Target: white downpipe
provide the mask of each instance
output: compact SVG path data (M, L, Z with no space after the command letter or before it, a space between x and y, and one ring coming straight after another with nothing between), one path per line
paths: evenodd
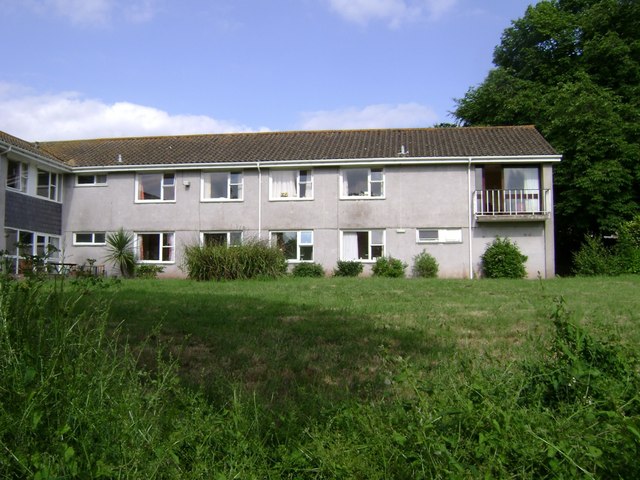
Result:
M471 189L471 164L473 158L469 157L468 162L467 176L468 184L468 198L469 200L468 205L469 209L468 220L468 239L469 247L468 245L469 263L469 278L472 279L474 278L473 267L473 248L472 243L473 239L472 236L473 214L473 205L475 200Z
M258 186L258 240L262 240L262 174L260 166L260 162L257 162L258 176L259 185Z

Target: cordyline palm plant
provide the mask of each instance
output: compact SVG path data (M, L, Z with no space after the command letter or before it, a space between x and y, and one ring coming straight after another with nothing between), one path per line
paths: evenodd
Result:
M107 253L106 260L111 262L120 269L121 274L125 277L129 277L133 276L135 268L135 258L133 248L133 234L127 232L121 227L118 231L108 234L106 239L107 249Z

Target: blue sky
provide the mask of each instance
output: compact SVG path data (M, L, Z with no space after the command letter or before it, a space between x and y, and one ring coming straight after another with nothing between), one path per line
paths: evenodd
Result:
M454 120L448 113L455 108L454 100L484 79L492 65L492 53L502 33L535 0L0 0L3 29L3 66L0 70L0 129L28 140L48 140L124 136L278 130L406 127L425 127Z

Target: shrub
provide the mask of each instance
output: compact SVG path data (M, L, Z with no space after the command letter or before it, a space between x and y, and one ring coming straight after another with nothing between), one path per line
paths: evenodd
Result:
M633 219L622 224L618 233L618 243L616 247L616 253L621 272L637 274L640 273L640 214L637 214Z
M528 257L522 254L516 244L511 242L508 238L503 238L497 237L487 248L482 257L482 267L485 277L490 278L523 278L527 274L524 265Z
M252 241L239 246L229 247L221 245L194 245L185 247L184 267L189 277L196 280L224 280L245 279L261 277L274 278L283 275L286 271L287 266L284 254L277 248L260 241Z
M133 234L129 232L125 232L122 227L117 231L107 235L106 242L107 253L106 260L117 266L124 277L131 277L134 273L136 264L133 249Z
M373 276L396 278L404 277L407 264L398 259L391 257L379 257L376 261L372 268Z
M157 278L158 274L164 272L164 267L159 265L145 264L137 264L135 271L135 276L138 278L149 279L153 279Z
M363 269L362 263L355 261L338 261L337 267L334 271L334 276L355 277L362 273Z
M292 270L292 275L295 277L323 277L325 274L323 267L319 264L315 263L298 263Z
M437 277L439 266L435 258L430 254L424 251L414 257L414 261L413 272L416 277L433 278Z
M603 275L614 275L619 273L617 260L611 250L605 246L600 238L589 236L587 234L579 250L573 254L573 269L575 274L584 276Z

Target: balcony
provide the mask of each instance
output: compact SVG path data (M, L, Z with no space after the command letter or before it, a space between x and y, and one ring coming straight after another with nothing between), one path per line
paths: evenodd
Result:
M544 221L550 217L551 210L550 189L521 189L501 190L478 190L474 192L474 213L477 221L488 222L538 221Z

